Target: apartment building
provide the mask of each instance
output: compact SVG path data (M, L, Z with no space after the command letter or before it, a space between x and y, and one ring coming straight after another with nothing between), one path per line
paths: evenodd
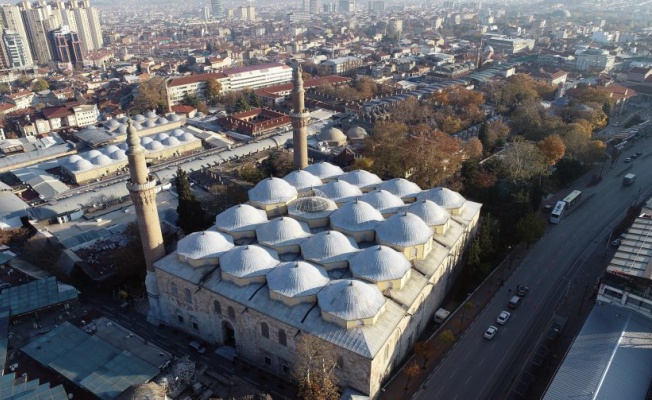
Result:
M275 63L263 64L236 68L226 69L218 73L213 73L193 75L169 80L167 84L168 100L170 106L180 104L185 95L196 95L201 98L205 98L205 92L206 82L212 78L216 79L221 85L222 93L247 89L256 89L280 84L290 82L292 73L291 67L283 64Z
M611 55L608 51L600 49L587 49L576 52L576 69L582 71L608 71L613 68L615 61L615 56Z

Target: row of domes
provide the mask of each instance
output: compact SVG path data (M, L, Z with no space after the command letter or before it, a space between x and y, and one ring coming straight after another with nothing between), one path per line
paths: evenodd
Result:
M316 136L317 140L321 141L325 141L331 144L342 145L346 144L347 140L364 140L368 135L365 129L355 126L347 130L346 134L341 130L335 127L330 127L326 128L319 132Z
M68 169L74 172L80 172L103 166L107 166L117 162L121 162L127 159L126 152L128 146L125 142L117 145L110 145L100 150L94 149L85 153L81 153L69 156L66 160ZM157 152L165 149L179 146L185 143L197 140L193 135L181 129L176 129L169 133L160 133L153 137L140 137L140 144L149 152Z
M133 125L138 131L147 128L151 128L167 124L171 122L176 122L181 120L180 116L174 113L167 114L167 117L157 115L154 111L147 111L144 116L140 114L134 115L132 118ZM126 116L121 118L109 120L104 126L106 130L123 134L127 133L127 129L129 120Z
M281 262L274 250L255 245L233 247L229 236L216 232L206 231L191 234L179 242L177 251L180 258L189 256L207 258L219 257L219 262L223 278L230 281L244 280L245 285L249 282L261 282L258 278L262 277L267 284L272 298L279 298L287 303L312 302L316 298L322 311L345 321L361 320L377 316L385 301L380 289L372 283L389 280L400 279L410 270L410 262L401 254L387 247L375 246L359 251L353 243L349 242L349 249L352 254L349 261L353 276L371 283L353 279L331 281L324 267L308 261ZM345 236L337 232L323 232L321 236L328 242L332 236L332 244L336 245L348 240ZM213 247L212 242L221 246L219 252ZM306 252L310 254L312 244L307 244Z

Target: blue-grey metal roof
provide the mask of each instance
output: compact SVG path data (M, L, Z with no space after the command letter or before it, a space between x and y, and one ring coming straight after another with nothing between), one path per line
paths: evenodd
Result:
M65 239L61 241L62 246L67 249L74 248L85 243L109 238L112 234L110 231L104 228L99 229L87 231Z
M77 298L77 290L70 286L59 286L55 277L48 277L48 278L36 280L28 283L4 289L0 294L0 309L5 307L10 308L12 316L17 316Z
M645 399L652 376L652 320L634 311L613 305L602 304L594 307L568 352L560 368L545 393L544 400L576 399L582 398L600 400Z
M8 331L10 315L10 310L7 308L2 308L0 311L0 365L4 366L6 365L6 361L8 342ZM0 396L1 399L5 397Z
M38 380L26 381L23 379L17 379L14 373L0 376L0 399L7 400L68 400L67 394L62 385L50 388L49 384L40 384Z
M21 350L40 363L51 368L82 387L88 390L103 400L113 399L129 387L133 385L146 383L159 373L158 368L135 356L126 350L122 351L96 336L92 336L70 323L66 322L58 327L37 338L21 349Z

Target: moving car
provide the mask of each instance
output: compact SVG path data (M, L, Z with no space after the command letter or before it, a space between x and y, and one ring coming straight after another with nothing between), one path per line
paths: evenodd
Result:
M499 324L503 325L507 322L510 317L511 314L510 313L506 311L502 311L498 317L497 318L496 322Z
M489 326L485 332L484 335L485 338L489 340L493 339L499 329L494 326Z
M512 297L509 302L508 305L510 308L515 309L518 307L521 301L521 297L517 296L512 296Z

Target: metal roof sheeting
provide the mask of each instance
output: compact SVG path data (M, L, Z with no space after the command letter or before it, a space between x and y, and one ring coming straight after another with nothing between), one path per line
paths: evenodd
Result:
M217 257L234 247L232 236L219 232L207 230L207 231L195 232L190 234L179 241L177 245L177 253L179 257L195 260L199 260Z
M354 276L374 282L379 282L400 279L410 270L411 264L404 255L386 246L379 245L369 247L354 255L349 261L349 266Z
M634 311L617 306L603 304L594 307L576 338L544 395L543 400L552 400L576 398L587 398L604 400L645 399L652 376L652 320Z
M253 245L239 246L220 255L220 267L222 271L239 278L247 278L265 275L278 265L279 261L277 252L271 249L265 247Z
M252 201L263 204L275 204L288 202L298 195L297 189L284 180L276 177L271 177L261 181L248 191L249 199Z
M355 202L347 203L331 214L331 226L334 228L339 228L354 232L373 230L380 222L384 221L382 214L370 204L356 200Z

